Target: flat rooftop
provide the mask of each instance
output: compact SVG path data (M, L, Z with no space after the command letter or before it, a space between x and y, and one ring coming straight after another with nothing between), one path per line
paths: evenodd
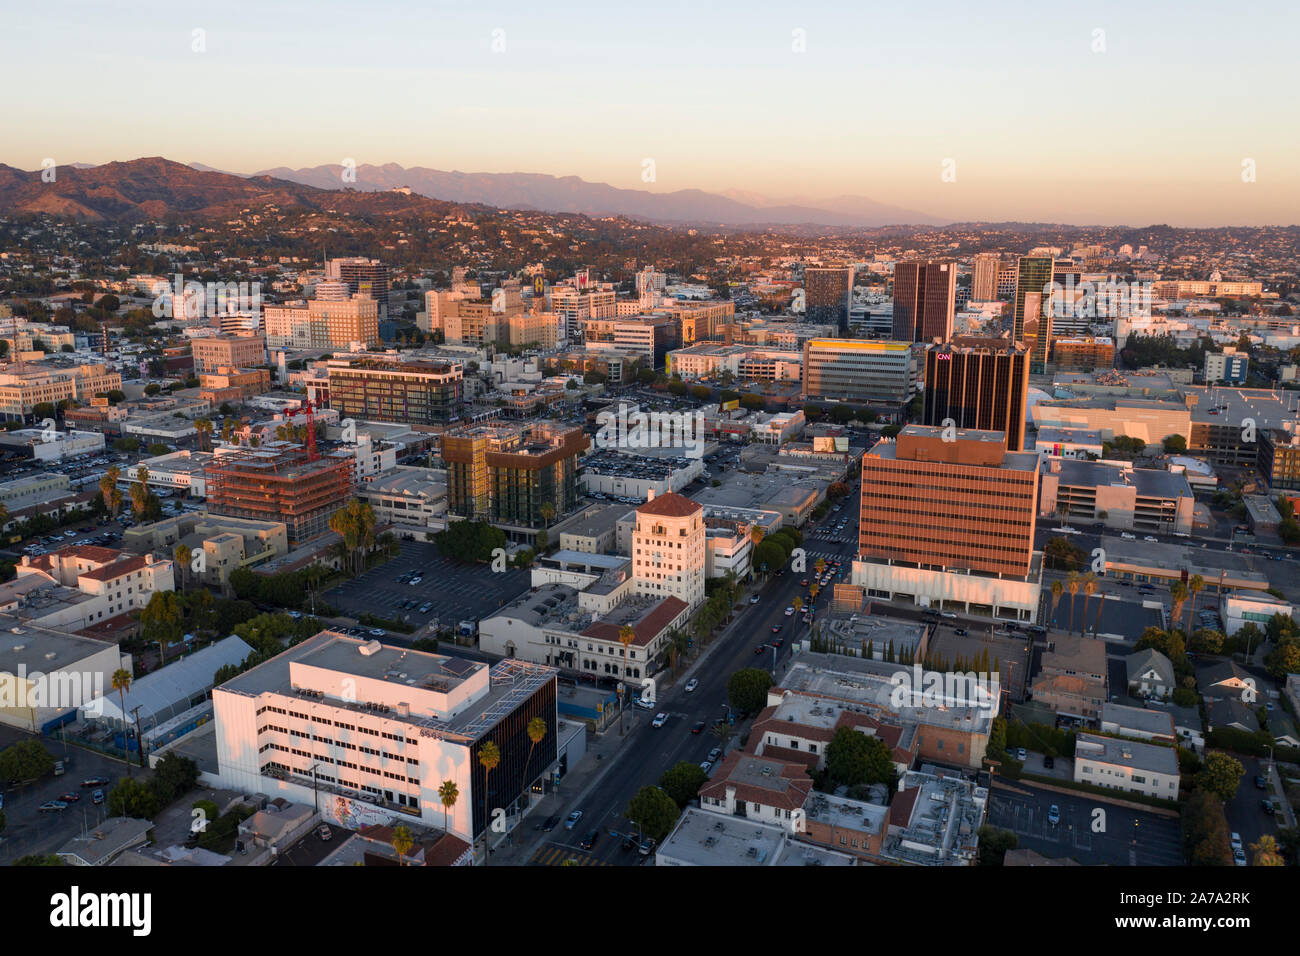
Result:
M1076 739L1076 757L1104 762L1137 770L1145 770L1171 775L1178 774L1178 761L1174 748L1117 739L1080 732Z
M772 865L786 843L785 831L777 827L688 807L674 829L658 850L658 854L698 866L757 866Z

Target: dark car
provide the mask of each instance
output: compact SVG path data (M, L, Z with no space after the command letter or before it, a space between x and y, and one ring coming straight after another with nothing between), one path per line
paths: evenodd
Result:
M62 794L58 798L58 800L68 803L78 802L80 799L80 793L70 791Z
M771 632L775 634L780 632L783 626L778 624L771 627Z
M1274 806L1271 800L1266 799L1261 801L1261 810L1268 815L1274 815L1276 811Z
M1043 763L1044 767L1050 769L1054 767L1054 757L1050 755L1045 755L1043 759Z
M703 731L706 725L704 721L696 721L692 726L690 733L698 735Z
M107 786L111 781L105 777L97 777L86 778L81 785L84 788Z
M624 837L620 848L624 851L628 851L637 848L637 842L635 837L628 835Z
M963 637L968 635L967 629L963 628L958 628L954 629L955 636Z
M1262 790L1267 788L1267 783L1265 777L1262 775L1256 775L1254 779L1254 784L1256 788Z
M582 849L587 850L593 849L599 838L599 829L593 829L585 836L580 845Z
M784 642L783 639L778 639L771 643L774 647L779 648L783 647Z
M767 644L761 644L756 647L754 652L756 655L761 654L767 649Z
M561 818L559 814L552 814L537 826L537 830L543 832L551 832L559 823Z

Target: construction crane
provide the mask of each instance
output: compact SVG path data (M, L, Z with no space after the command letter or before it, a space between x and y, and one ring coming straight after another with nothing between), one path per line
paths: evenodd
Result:
M306 439L306 445L308 453L308 461L314 461L320 459L316 444L316 437L313 416L313 403L311 399L305 399L302 408L306 414L306 426L307 430Z

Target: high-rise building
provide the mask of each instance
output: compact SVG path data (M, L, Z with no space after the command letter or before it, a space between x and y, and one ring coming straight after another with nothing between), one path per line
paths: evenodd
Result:
M390 283L388 267L377 259L355 258L338 258L329 260L327 274L329 278L339 280L347 284L350 293L367 295L377 302L381 314L386 314Z
M902 406L911 400L916 388L918 373L916 356L910 342L875 341L852 339L811 339L804 343L803 356L804 398L811 400L833 400L882 405Z
M946 341L951 335L955 307L956 263L949 260L915 260L896 263L894 274L893 303L893 339L897 341L916 342Z
M651 488L646 502L637 507L632 542L634 587L638 592L657 597L676 597L693 609L703 602L705 593L706 559L706 528L702 505L673 491L657 496Z
M1003 433L984 430L960 430L948 441L941 428L909 424L892 443L884 439L864 455L862 473L862 503L859 536L860 555L920 566L1019 576L1029 573L1033 551L1039 473L1036 453L1007 451Z
M841 332L847 331L854 276L854 268L848 265L820 266L809 265L805 268L804 277L805 309L807 322L831 324Z
M219 335L196 338L191 342L195 372L214 372L223 367L251 368L266 365L266 340L264 335L259 332L248 335Z
M1023 256L1019 259L1013 318L1013 339L1024 343L1029 350L1032 373L1040 373L1044 370L1050 350L1051 320L1050 308L1052 285L1054 278L1054 258L1048 256Z
M1000 262L1000 257L996 254L979 254L974 257L972 268L971 300L979 302L993 301L997 296L997 281Z
M447 468L448 509L452 515L483 519L520 528L545 527L576 508L578 501L577 458L590 445L582 427L567 427L551 421L508 423L493 421L459 427L442 434L440 452Z
M950 419L958 429L996 430L1006 434L1008 451L1023 450L1028 396L1029 356L1024 346L1007 339L969 336L954 338L950 343L927 350L924 392L924 425L941 427Z
M424 425L446 425L458 418L463 386L463 367L458 363L402 362L379 358L341 358L330 360L327 365L331 408L342 418Z

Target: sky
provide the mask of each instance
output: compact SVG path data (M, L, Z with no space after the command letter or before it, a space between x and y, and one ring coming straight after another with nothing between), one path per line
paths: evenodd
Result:
M155 155L240 172L356 161L474 172L537 172L660 191L695 188L822 204L836 196L858 196L953 220L1027 220L1094 224L1251 225L1300 223L1300 130L1294 48L1300 5L1270 0L1249 4L1186 2L1054 4L1001 0L874 3L563 0L559 3L383 0L200 3L186 0L50 0L5 18L0 53L11 87L0 108L0 163L37 170L43 161L99 163ZM654 182L644 182L645 160L653 160Z

